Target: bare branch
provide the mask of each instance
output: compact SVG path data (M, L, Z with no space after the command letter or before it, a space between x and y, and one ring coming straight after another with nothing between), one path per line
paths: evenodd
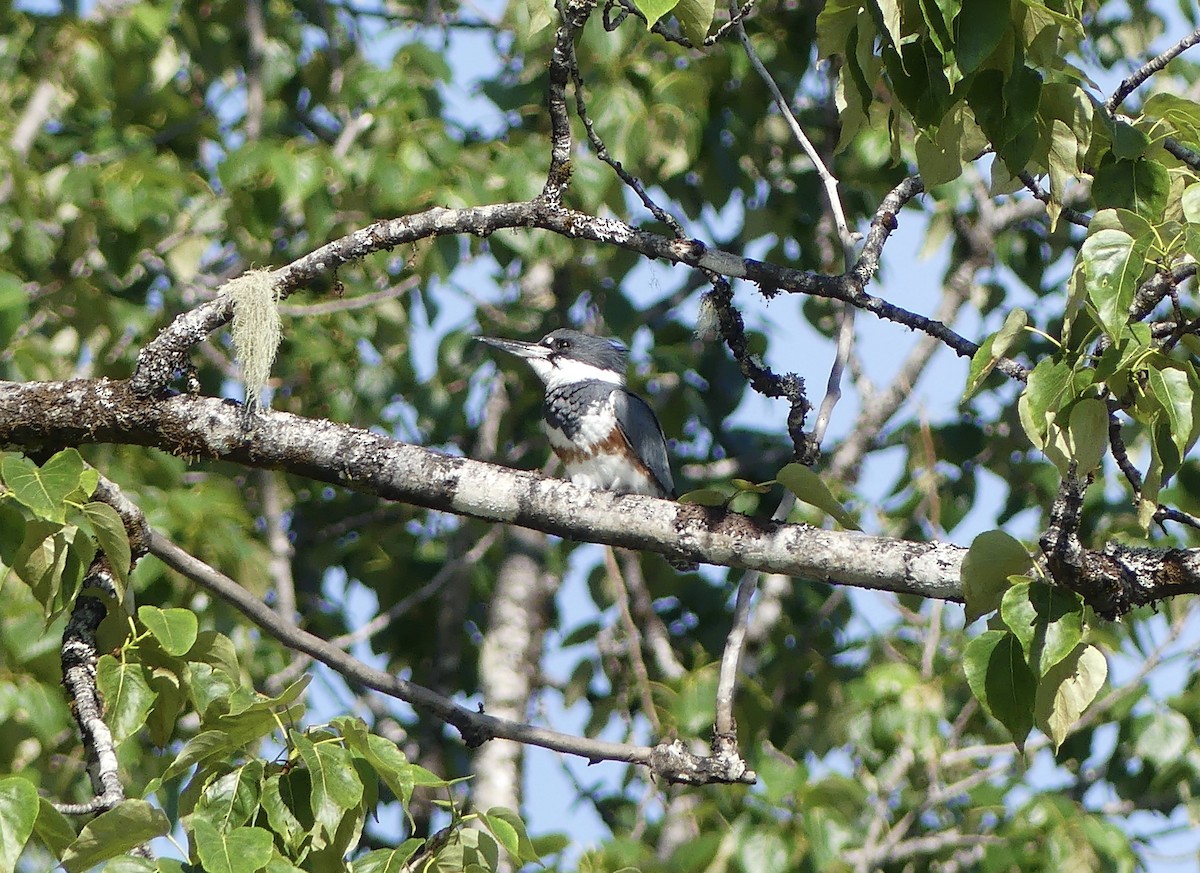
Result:
M379 221L321 247L272 273L281 300L320 276L373 253L431 237L456 234L472 234L483 238L498 230L537 227L571 238L609 245L732 278L743 278L758 284L765 294L780 290L845 301L885 319L928 333L962 356L971 356L979 347L941 323L872 296L862 290L878 266L879 253L895 225L895 210L921 190L921 183L914 176L889 193L877 213L858 261L847 275L829 276L788 268L709 247L697 240L679 240L643 231L615 219L598 217L539 200L454 209L436 208L409 216ZM180 315L140 352L132 383L138 394L151 394L166 387L185 366L188 350L230 320L230 301L222 295ZM1025 379L1026 369L1006 358L997 368L1015 379Z
M1018 174L1018 178L1035 199L1045 204L1050 204L1051 200L1050 194L1042 189L1035 178L1029 172L1022 172ZM1059 215L1068 222L1085 228L1089 226L1091 217L1064 204Z
M715 309L720 333L743 374L755 391L766 397L786 399L790 405L787 427L793 446L794 457L810 463L816 459L819 448L803 431L804 421L811 406L805 393L804 379L792 373L780 377L749 352L743 319L740 312L733 306L732 287L726 279L715 275L712 281L712 289L705 297L705 301Z
M690 752L679 740L650 747L581 738L468 709L427 688L365 664L319 638L282 620L277 614L241 586L156 533L151 536L151 550L160 560L240 611L258 627L288 647L311 656L352 681L417 706L457 729L469 747L476 747L491 739L508 739L583 757L591 761L612 760L649 766L656 775L667 780L693 784L723 781L752 782L757 777L742 764L740 769L724 755L702 756Z
M603 141L595 130L593 122L587 110L583 81L572 46L570 61L570 70L575 94L577 114L583 123L590 142L597 157L612 168L626 185L633 190L646 208L656 219L670 228L676 238L685 239L686 235L679 221L650 198L640 180L625 169L619 160L612 157Z
M838 189L839 181L830 171L796 119L787 100L754 49L739 14L735 0L731 1L731 21L750 62L770 92L777 108L786 120L793 135L814 166L822 182L828 206L836 227L841 246L843 270L847 270L853 259L855 242L848 225ZM841 309L835 359L831 367L826 389L810 438L811 453L809 457L815 460L815 451L821 444L836 405L842 396L841 378L854 343L854 310L849 303L844 302Z
M56 804L57 810L67 815L93 814L113 809L125 799L125 792L120 780L115 740L103 717L104 708L97 686L96 666L98 657L96 631L107 614L106 606L98 598L84 594L76 598L71 617L64 631L61 652L64 686L81 735L95 796L92 800L82 804ZM106 559L99 554L92 564L84 581L85 586L113 595L116 591Z
M571 161L572 139L566 97L566 88L570 79L574 53L573 42L576 32L586 22L595 0L563 0L558 5L561 18L556 34L549 67L549 82L547 96L547 106L551 123L550 164L541 197L548 204L559 205L572 176Z
M1193 169L1200 172L1200 154L1183 145L1173 138L1168 137L1163 142L1163 147L1172 155Z
M730 631L727 637L720 665L716 697L714 735L736 740L736 723L733 717L732 710L740 664L745 645L752 601L760 575L759 571L749 569L743 576L738 586Z
M278 309L282 315L301 317L321 316L346 311L351 311L372 306L378 303L404 296L420 285L421 278L415 275L406 278L394 286L376 292L337 299L321 303L297 305L281 304Z
M1109 114L1113 114L1116 110L1131 93L1153 75L1166 67L1168 63L1184 51L1200 42L1200 29L1197 29L1169 48L1144 64L1132 74L1122 81L1115 91L1105 102L1104 107Z

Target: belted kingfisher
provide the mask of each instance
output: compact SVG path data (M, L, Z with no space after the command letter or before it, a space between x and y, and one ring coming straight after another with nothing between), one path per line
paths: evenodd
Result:
M661 497L676 497L663 431L648 403L625 388L626 348L617 340L588 335L571 329L557 329L535 343L488 337L476 339L525 359L545 384L544 426L555 454L561 459L572 482L590 488Z

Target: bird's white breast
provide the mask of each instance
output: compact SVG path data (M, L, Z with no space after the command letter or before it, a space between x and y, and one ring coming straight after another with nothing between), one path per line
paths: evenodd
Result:
M581 420L574 439L568 438L561 429L544 424L551 446L563 460L569 478L576 484L589 488L658 496L661 490L640 466L632 464L625 454L614 451L614 444L622 441L612 439L617 422L611 396L601 407L591 409Z

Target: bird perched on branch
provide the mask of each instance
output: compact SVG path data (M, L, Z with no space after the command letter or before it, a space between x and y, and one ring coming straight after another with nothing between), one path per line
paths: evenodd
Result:
M626 349L619 341L559 328L535 343L488 337L476 337L482 342L525 359L546 386L544 405L544 425L554 452L561 459L572 482L591 488L668 498L676 496L663 431L648 403L625 388Z

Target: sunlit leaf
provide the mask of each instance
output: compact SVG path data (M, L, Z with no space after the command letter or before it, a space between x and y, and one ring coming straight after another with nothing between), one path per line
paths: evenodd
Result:
M138 618L150 631L168 654L179 656L186 654L191 650L198 636L198 620L191 610L180 608L161 609L153 606L143 606L138 608Z
M165 813L144 800L128 799L112 809L102 813L84 826L76 840L67 848L62 858L62 865L68 873L80 873L107 859L117 857L170 831L170 824Z
M858 524L834 496L820 476L809 467L798 463L790 463L777 473L777 480L791 491L798 499L827 513L846 529L861 530Z
M1033 563L1027 549L1017 540L1003 531L994 530L981 533L973 540L963 561L960 572L966 611L966 618L968 623L998 608L1004 593L1010 585L1009 577L1022 575L1032 569Z
M203 817L194 817L193 822L193 838L196 851L207 873L256 873L266 866L272 855L272 834L265 829L254 827L240 827L225 831L219 829Z
M77 450L71 448L58 452L40 467L29 459L16 455L6 455L0 463L0 475L17 500L42 518L59 523L65 522L65 498L79 487L85 466Z
M1075 723L1095 698L1107 676L1107 662L1102 652L1093 645L1079 645L1065 658L1050 668L1039 682L1035 704L1036 723L1051 739L1057 751Z
M18 860L27 841L33 832L38 813L39 801L37 790L33 782L18 775L0 779L0 873L14 873Z

